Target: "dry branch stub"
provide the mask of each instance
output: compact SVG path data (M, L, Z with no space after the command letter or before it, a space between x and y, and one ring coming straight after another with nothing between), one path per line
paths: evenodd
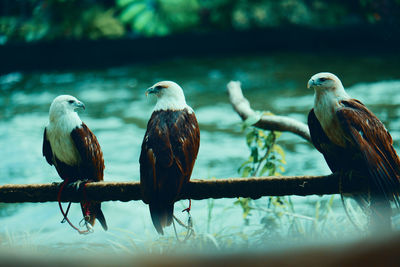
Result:
M325 176L282 176L239 178L217 179L206 180L194 179L189 182L181 196L180 199L189 199L198 200L210 198L216 199L221 198L249 197L255 199L264 196L273 196L296 195L302 196L332 194L365 192L367 184L362 182L362 178L354 175L341 177L337 173ZM59 184L27 184L25 185L6 185L0 186L0 202L7 203L38 202L48 202L57 201L57 195L59 188ZM139 182L97 182L86 184L86 195L88 200L101 201L123 201L140 200L142 199ZM62 202L79 202L84 200L82 192L73 187L66 187L63 192L62 197Z
M258 115L258 113L251 108L250 103L244 96L241 87L241 83L237 81L232 81L227 84L227 89L229 96L230 101L234 109L238 114L244 122L250 118L257 118L252 125L259 128L272 131L291 132L301 137L310 142L311 142L310 132L308 126L304 123L295 119L286 116L270 115Z

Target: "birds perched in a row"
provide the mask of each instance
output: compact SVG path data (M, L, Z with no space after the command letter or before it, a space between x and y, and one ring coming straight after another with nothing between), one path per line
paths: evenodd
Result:
M362 207L370 209L372 227L377 229L382 228L390 229L391 201L399 208L400 176L400 160L394 148L391 136L381 121L360 101L352 98L346 93L342 84L338 77L331 73L322 72L312 76L308 83L308 88L314 89L315 93L314 106L308 116L308 123L313 144L323 155L332 172L351 173L364 177L369 186L370 192L353 196Z
M346 93L340 80L332 73L318 73L309 80L308 87L315 90L314 108L308 114L308 123L313 144L323 155L332 172L355 173L364 177L370 188L370 192L353 196L361 206L370 207L377 220L373 222L377 227L390 225L391 201L399 208L400 176L400 161L394 148L392 138L380 120L358 100L352 98ZM182 88L176 82L164 81L155 84L146 91L146 95L151 94L157 96L157 102L147 126L141 149L140 160L140 181L143 200L149 207L153 224L159 234L164 234L163 228L170 225L173 220L174 204L190 179L199 148L200 132L193 109L187 105ZM43 154L50 165L54 165L61 178L67 183L79 181L103 181L104 162L100 146L95 136L77 115L76 109L84 108L83 103L71 96L64 95L56 98L51 105L49 115L49 123L44 132L43 147ZM99 221L106 231L107 225L99 203L86 201L81 203L83 212L87 222L93 226L96 217Z
M162 81L147 89L146 95L151 94L157 96L157 103L148 123L142 146L140 158L140 182L143 201L149 205L151 218L158 233L163 234L163 227L171 225L173 218L174 204L190 179L199 148L200 136L199 127L193 109L186 104L185 98L182 88L173 81ZM96 137L79 117L76 110L85 108L84 104L72 96L62 95L54 99L50 107L49 116L49 123L44 130L43 145L43 154L50 165L54 165L60 177L64 180L64 185L82 181L98 182L103 180L104 164L102 151ZM101 209L101 203L85 201L81 203L84 220L93 227L96 217L106 231L107 229L106 221ZM67 219L59 202L63 216ZM61 187L59 195L60 197L63 186ZM71 224L75 229L79 230Z

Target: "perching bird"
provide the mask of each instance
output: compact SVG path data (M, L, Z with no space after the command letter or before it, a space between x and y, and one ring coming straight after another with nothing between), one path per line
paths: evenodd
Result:
M75 109L85 109L84 104L71 95L60 95L54 99L50 107L49 114L49 122L44 131L43 144L43 155L50 165L54 165L59 175L64 180L64 184L68 184L81 181L89 181L94 182L103 181L104 163L102 151L96 137L86 125L82 122ZM81 208L86 221L93 227L96 217L101 224L104 230L108 230L105 218L101 210L101 202L81 202Z
M372 227L378 228L382 226L390 229L391 225L390 217L391 213L390 200L399 208L400 176L400 161L394 148L391 136L381 121L363 104L359 100L353 99L346 93L342 84L338 77L330 73L318 73L311 77L307 87L315 90L314 108L309 112L308 123L313 144L323 155L332 172L356 172L366 179L370 190L369 194L359 195L353 195L360 205L366 207L361 203L369 202L372 214L377 218L371 220Z
M174 203L177 199L181 191L189 181L198 152L200 139L200 133L198 124L193 109L186 104L185 97L182 88L174 82L170 81L163 81L158 83L146 90L146 95L153 94L157 97L157 103L149 121L142 145L140 159L140 181L143 200L146 204L149 204L150 212L153 224L159 234L163 234L163 228L167 226L171 225L173 219Z

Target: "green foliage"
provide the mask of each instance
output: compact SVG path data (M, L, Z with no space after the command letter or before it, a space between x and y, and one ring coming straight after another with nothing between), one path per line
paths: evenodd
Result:
M290 197L274 197L276 196L254 200L247 198L240 198L233 203L241 207L243 212L244 225L250 225L250 218L252 214L256 212L261 216L260 225L262 226L258 233L265 238L269 238L302 237L300 238L309 237L318 234L326 230L325 225L330 218L334 195L328 199L316 201L314 205L315 212L313 217L300 214L297 213L294 205ZM249 158L239 167L238 171L243 177L270 176L279 176L285 171L284 167L285 162L285 153L282 147L276 143L281 133L272 131L266 131L250 126L259 120L261 114L258 114L244 122L244 129L246 133L246 142L250 152ZM309 222L308 224L303 221Z
M246 133L246 142L250 151L250 155L247 161L246 161L239 167L238 171L242 177L259 176L267 175L268 176L278 176L285 171L283 165L286 164L284 151L282 147L275 142L281 134L280 132L266 131L248 125L253 124L260 119L260 114L256 114L254 117L250 117L244 123L244 129ZM252 206L252 200L248 198L240 198L233 204L241 206L243 213L243 217L246 223L248 223L247 217L251 215Z
M265 175L269 176L274 175L281 175L281 172L285 172L283 165L286 164L284 151L282 147L275 142L282 133L273 131L269 132L253 127L248 127L246 131L246 142L250 151L250 155L247 161L242 164L238 170L242 177L257 176L261 176Z
M133 31L148 36L157 35L161 36L176 32L179 32L194 26L199 23L199 4L197 0L117 0L117 6L121 11L119 18L124 23L130 26Z
M236 28L243 29L254 27L276 26L278 25L291 23L296 24L309 24L312 18L310 7L306 5L304 1L294 0L270 1L239 1L237 6L233 10L233 24Z
M115 38L123 36L129 31L135 34L147 36L159 36L188 31L208 31L218 29L228 30L237 29L247 29L269 27L277 27L287 25L306 25L314 27L360 23L377 23L388 22L391 26L400 23L399 11L400 7L400 0L390 1L381 0L377 1L369 0L346 1L298 0L284 0L280 1L270 0L115 0L115 2L107 0L32 0L28 1L8 1L8 13L2 13L0 20L0 45L12 40L27 41L62 39L80 39Z
M12 14L0 18L0 42L4 43L9 40L25 41L28 42L40 40L65 39L84 39L113 38L120 37L125 34L125 30L122 24L114 15L114 9L107 9L100 4L93 4L93 2L88 0L71 0L67 1L59 0L48 0L44 1L31 1L36 4L27 16L18 16L18 14Z

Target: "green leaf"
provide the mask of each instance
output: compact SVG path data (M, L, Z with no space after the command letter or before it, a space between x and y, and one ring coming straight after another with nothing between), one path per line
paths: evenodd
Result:
M257 142L258 147L263 148L264 148L264 144L261 138L259 138L258 137Z
M257 147L252 147L251 151L251 155L253 158L253 162L256 163L258 162L258 151Z
M261 176L266 172L269 170L269 169L266 164L265 164L261 170L259 174Z
M123 7L128 5L132 3L141 1L143 0L117 0L116 3L118 7Z
M145 3L135 3L124 9L124 11L120 14L120 18L122 22L127 23L131 23L134 25L137 23L134 21L135 17L139 15L142 11L146 10L147 6Z
M268 135L266 140L268 144L270 144L274 143L276 139L275 134L272 130Z
M255 137L255 131L251 131L247 133L246 136L246 141L248 146L250 147L250 146L253 141Z
M275 114L269 111L265 111L261 114L269 116L271 116Z
M274 131L275 137L275 139L278 139L282 134L282 132L276 131Z
M157 16L154 22L155 26L156 24L156 29L155 33L160 36L163 36L169 34L171 32L168 26L163 22L161 20L159 16Z
M152 20L154 16L154 14L152 11L148 10L144 10L135 20L133 24L134 26L134 30L139 31L137 32L142 32L147 33L145 32L144 32L146 27Z
M285 157L285 153L283 149L280 145L274 144L273 149L273 150L279 154L284 160Z
M247 166L243 168L242 177L246 177L250 176L250 173L254 170L249 166Z
M271 162L267 162L265 165L265 166L267 169L271 169L275 168L275 164L274 164Z

